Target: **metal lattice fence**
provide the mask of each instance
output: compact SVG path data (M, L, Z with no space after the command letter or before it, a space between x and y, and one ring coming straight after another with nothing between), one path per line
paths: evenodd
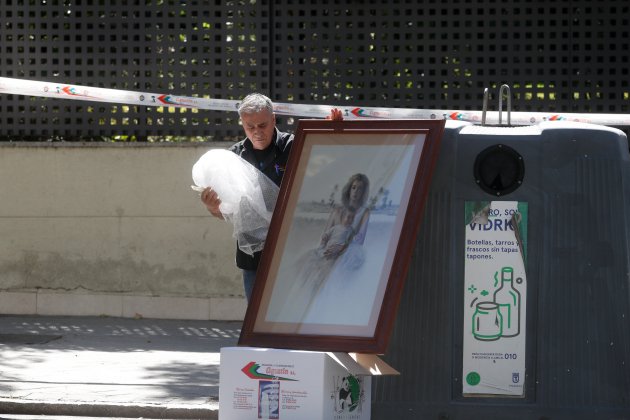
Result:
M483 88L490 87L495 93L503 82L512 87L514 111L630 113L630 90L628 73L630 4L625 1L451 1L372 0L364 2L174 0L5 0L0 5L0 76L108 88L224 99L239 99L251 91L261 91L277 101L310 104L473 110L481 108ZM170 136L231 141L241 135L236 113L202 110L69 101L14 95L0 95L0 138L7 140L82 139L124 135L140 140ZM295 118L282 118L280 126L291 129Z

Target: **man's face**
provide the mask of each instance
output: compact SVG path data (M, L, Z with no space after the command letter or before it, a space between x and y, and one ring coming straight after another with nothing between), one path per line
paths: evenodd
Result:
M241 119L246 136L250 139L253 145L254 149L261 150L265 150L271 143L275 128L275 114L274 114L264 110L257 113L242 114Z

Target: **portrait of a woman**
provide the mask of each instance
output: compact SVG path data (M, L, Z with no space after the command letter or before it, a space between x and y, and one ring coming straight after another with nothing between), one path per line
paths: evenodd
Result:
M324 329L348 336L368 336L372 334L377 323L381 300L386 290L394 255L392 249L404 220L404 213L399 212L404 191L410 184L406 181L414 158L413 148L407 145L340 148L335 145L321 145L309 152L303 171L298 170L300 182L293 197L288 199L275 252L279 257L271 264L268 276L270 284L261 300L265 315L259 320L261 329L294 334L316 334Z
M345 184L341 192L341 203L331 210L316 247L310 249L295 262L295 276L280 306L279 312L283 318L298 322L306 321L314 314L319 313L318 304L320 294L333 287L335 283L352 276L365 262L365 253L363 246L367 233L370 215L370 211L367 205L370 189L370 183L366 174L358 173L351 176Z

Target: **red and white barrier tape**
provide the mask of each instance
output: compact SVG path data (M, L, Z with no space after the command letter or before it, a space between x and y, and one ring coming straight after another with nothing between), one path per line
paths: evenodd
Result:
M93 87L41 81L35 81L0 77L0 93L98 102L115 103L131 105L179 107L226 111L236 111L239 101L229 100L179 96L167 94L141 92ZM310 105L274 102L274 111L279 115L323 118L329 115L331 108L336 107L342 110L345 119L368 119L372 118L397 119L447 119L481 123L482 111L437 110L425 109L365 107L355 106ZM511 125L530 125L545 121L573 121L612 126L630 126L630 114L543 113L539 112L511 112ZM492 125L499 123L499 112L489 110L486 114L486 124ZM507 119L507 113L503 112L503 120Z

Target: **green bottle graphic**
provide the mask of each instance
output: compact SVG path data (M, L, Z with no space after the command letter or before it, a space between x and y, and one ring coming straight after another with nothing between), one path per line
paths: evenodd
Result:
M501 282L500 286L494 293L494 302L499 305L499 311L503 320L502 337L513 337L519 335L520 331L520 320L521 298L520 292L515 288L513 280L514 272L513 267L503 267L501 271Z

